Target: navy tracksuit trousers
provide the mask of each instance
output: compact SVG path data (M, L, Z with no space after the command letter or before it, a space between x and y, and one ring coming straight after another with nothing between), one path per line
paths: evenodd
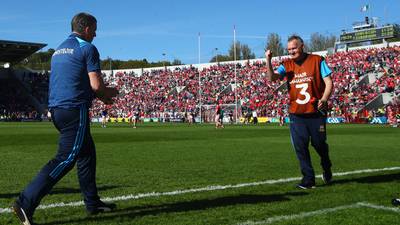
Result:
M326 117L318 113L310 115L302 115L290 114L290 130L292 143L296 153L298 159L300 163L301 172L303 176L302 183L315 183L315 175L311 160L309 149L309 143L311 138L311 144L315 149L321 159L320 164L324 171L330 171L332 165L329 156L329 147L326 141Z
M96 155L95 146L90 133L90 124L88 114L88 109L85 105L78 109L69 109L55 108L51 110L52 118L53 123L60 133L58 151L54 158L47 163L20 195L17 201L21 207L25 210L29 217L32 217L33 213L43 197L49 193L55 184L73 168L76 162L80 187L87 210L95 206L99 200L95 179L96 169Z

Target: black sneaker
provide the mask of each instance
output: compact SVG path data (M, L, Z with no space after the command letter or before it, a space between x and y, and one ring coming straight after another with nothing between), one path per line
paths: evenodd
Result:
M116 208L116 204L112 203L105 203L101 201L94 207L89 209L87 209L88 214L91 215L96 215L100 213L108 212L112 211Z
M330 184L332 180L332 174L331 170L327 170L325 171L324 171L322 175L322 179L325 184Z
M301 189L311 189L315 188L315 181L314 183L312 182L303 182L298 184L297 183L297 187Z
M34 225L32 218L29 217L26 213L24 209L23 209L16 201L12 207L15 214L19 220L23 225Z
M396 199L392 199L392 205L396 206L400 206L400 198L394 198Z

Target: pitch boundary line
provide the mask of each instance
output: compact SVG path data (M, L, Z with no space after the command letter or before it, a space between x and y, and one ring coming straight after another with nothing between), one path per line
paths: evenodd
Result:
M358 204L361 206L369 208L371 208L379 210L389 211L393 212L400 213L400 208L388 207L380 205L377 205L365 202L359 202Z
M259 221L247 221L243 223L239 223L239 225L251 225L270 224L276 222L287 220L300 219L307 217L325 214L338 211L341 210L353 208L357 208L362 207L356 203L354 204L340 206L332 208L327 208L314 211L304 212L298 214L284 215L279 216L271 217L267 219Z
M321 209L313 211L298 213L300 214L283 215L279 216L271 217L267 219L259 221L247 221L243 223L239 223L238 225L252 225L271 224L275 222L277 222L296 219L302 219L304 218L313 216L326 214L342 210L354 208L371 208L377 210L381 210L393 212L398 213L400 213L400 209L399 208L395 208L378 205L373 204L365 202L359 202L352 204L346 205L330 208Z
M302 179L301 177L293 177L291 178L284 178L272 180L268 180L256 182L225 185L215 185L198 188L178 190L167 192L154 192L134 194L119 196L102 198L103 201L123 201L135 199L147 198L151 197L170 196L201 192L231 189L253 186L257 186L262 185L271 184L288 183L294 181L298 181ZM350 171L333 173L333 177L338 177L357 174L361 174L378 172L400 170L400 167L386 167L388 168L373 169L369 169ZM45 209L61 207L73 207L80 206L84 205L83 201L77 201L75 202L70 202L66 203L62 202L44 205L39 205L38 209ZM8 213L12 212L11 208L0 208L0 214ZM322 177L322 175L318 175L317 177Z

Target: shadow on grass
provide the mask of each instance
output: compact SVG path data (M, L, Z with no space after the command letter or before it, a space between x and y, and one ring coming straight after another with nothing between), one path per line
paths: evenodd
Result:
M307 192L288 192L283 194L259 195L244 195L222 197L213 199L205 199L179 202L156 205L134 206L131 207L118 209L112 212L91 217L74 218L44 223L40 223L43 225L48 225L69 224L73 223L84 224L97 222L107 224L112 223L117 218L134 219L150 215L154 216L165 213L175 213L191 211L206 210L212 208L225 207L230 206L250 204L259 204L275 202L291 201L290 197L303 196L310 194ZM330 185L337 185L349 183L356 183L369 184L391 182L400 180L400 173L393 173L395 174L376 175L347 179L334 180ZM109 188L111 186L104 186ZM111 188L115 188L113 185Z
M335 176L334 179L330 185L344 184L349 183L364 183L368 184L379 183L391 182L400 180L400 173L395 173L393 174L377 175L361 177L357 178L352 178L335 180Z
M213 199L205 199L188 201L155 205L151 205L132 207L118 209L112 212L96 216L83 218L70 219L57 221L46 223L40 223L43 225L54 225L63 224L80 223L84 224L96 222L107 223L108 220L111 224L116 218L127 218L132 219L149 215L155 216L159 214L168 213L182 212L204 210L214 208L238 205L251 204L257 204L274 202L291 201L289 197L306 195L309 193L303 192L290 192L283 194L261 195L244 195L222 197Z
M57 187L53 188L49 195L60 194L74 194L81 193L80 189L78 188L72 188L60 187ZM9 198L16 198L18 197L20 193L3 193L5 194L0 193L0 198L8 199ZM100 186L98 187L98 191L102 191L118 188L121 186L109 185L110 186L104 185L106 186Z

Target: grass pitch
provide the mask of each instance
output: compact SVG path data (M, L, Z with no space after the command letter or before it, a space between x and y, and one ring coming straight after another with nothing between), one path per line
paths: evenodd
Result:
M97 180L100 196L112 198L132 196L126 200L117 200L118 208L115 212L92 217L87 217L83 206L37 209L34 219L37 224L168 224L305 224L398 224L400 211L391 208L390 199L400 193L400 169L352 174L334 177L333 185L325 186L317 178L317 188L312 190L299 190L295 188L297 180L286 180L272 184L256 184L261 181L300 177L298 162L290 142L288 127L264 124L256 126L228 125L224 130L217 130L211 125L163 124L144 124L134 129L125 124L109 124L107 128L100 128L100 124L93 124L91 129L97 148ZM0 123L0 208L4 210L11 205L21 191L51 157L56 153L58 135L52 123ZM400 167L400 129L376 125L329 125L327 129L330 152L334 172L345 172L358 170ZM50 195L46 196L40 204L45 205L82 201L75 168L57 184ZM0 212L0 224L19 224L11 213ZM317 174L321 173L318 156L310 145L314 167ZM362 202L381 207L375 208L353 205Z

